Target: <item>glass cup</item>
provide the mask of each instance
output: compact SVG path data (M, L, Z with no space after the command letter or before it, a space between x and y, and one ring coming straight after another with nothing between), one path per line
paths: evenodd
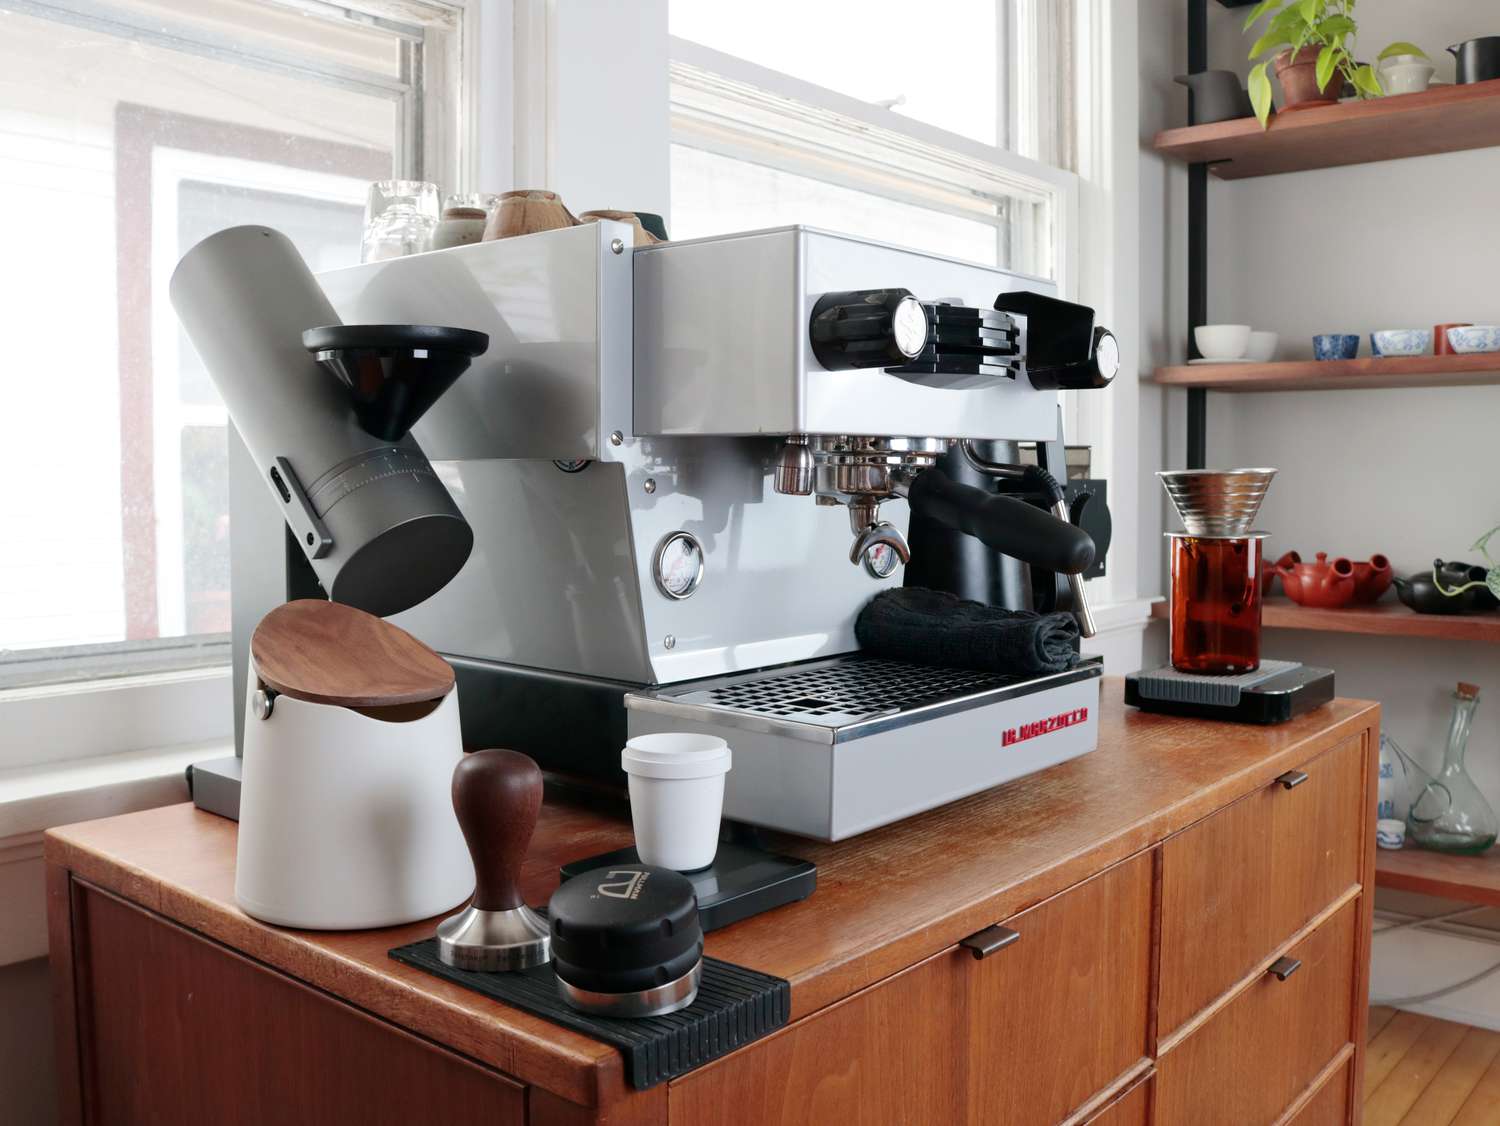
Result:
M367 199L361 254L361 262L374 262L423 252L432 248L432 237L439 220L439 195L437 185L428 182L401 180L384 180L371 183Z
M1168 533L1172 542L1170 638L1171 664L1177 671L1201 674L1235 674L1255 671L1259 667L1262 599L1261 568L1263 532L1234 537L1200 537L1179 533Z

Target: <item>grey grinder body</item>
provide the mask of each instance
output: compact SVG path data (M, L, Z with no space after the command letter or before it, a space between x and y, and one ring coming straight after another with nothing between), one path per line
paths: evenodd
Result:
M393 444L360 428L344 386L303 348L302 332L341 321L291 241L269 227L245 226L224 230L200 242L185 255L170 280L169 298L210 374L247 449L330 598L384 616L410 608L440 590L464 565L473 543L472 532L416 442L409 434ZM308 543L299 487L332 543ZM278 459L284 459L296 481L272 479Z

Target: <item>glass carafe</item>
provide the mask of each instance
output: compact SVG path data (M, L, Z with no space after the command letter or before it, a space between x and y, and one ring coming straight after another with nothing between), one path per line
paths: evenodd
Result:
M1408 834L1421 847L1448 852L1470 854L1482 852L1493 845L1500 830L1500 820L1465 769L1464 760L1479 692L1476 686L1460 683L1453 697L1454 703L1443 764L1440 772L1412 795L1412 803L1407 816Z
M1261 561L1263 533L1234 537L1210 537L1168 532L1172 544L1171 571L1170 658L1175 670L1199 674L1242 674L1259 669L1262 601Z

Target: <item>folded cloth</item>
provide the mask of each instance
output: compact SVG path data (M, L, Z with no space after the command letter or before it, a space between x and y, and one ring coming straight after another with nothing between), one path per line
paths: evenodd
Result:
M861 610L855 625L856 637L863 649L878 656L924 664L994 672L1004 675L1031 675L1064 671L1077 663L1078 626L1071 614L1014 611L961 599L951 593L921 588L892 588L877 595Z

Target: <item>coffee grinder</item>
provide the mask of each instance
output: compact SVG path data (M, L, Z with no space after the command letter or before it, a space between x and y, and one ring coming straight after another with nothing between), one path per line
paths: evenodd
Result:
M1184 531L1166 533L1171 543L1170 665L1126 677L1125 702L1148 711L1259 724L1281 723L1333 698L1334 672L1293 661L1261 660L1262 600L1262 547L1268 534L1251 528L1275 472L1274 468L1164 471L1158 474L1183 523Z

